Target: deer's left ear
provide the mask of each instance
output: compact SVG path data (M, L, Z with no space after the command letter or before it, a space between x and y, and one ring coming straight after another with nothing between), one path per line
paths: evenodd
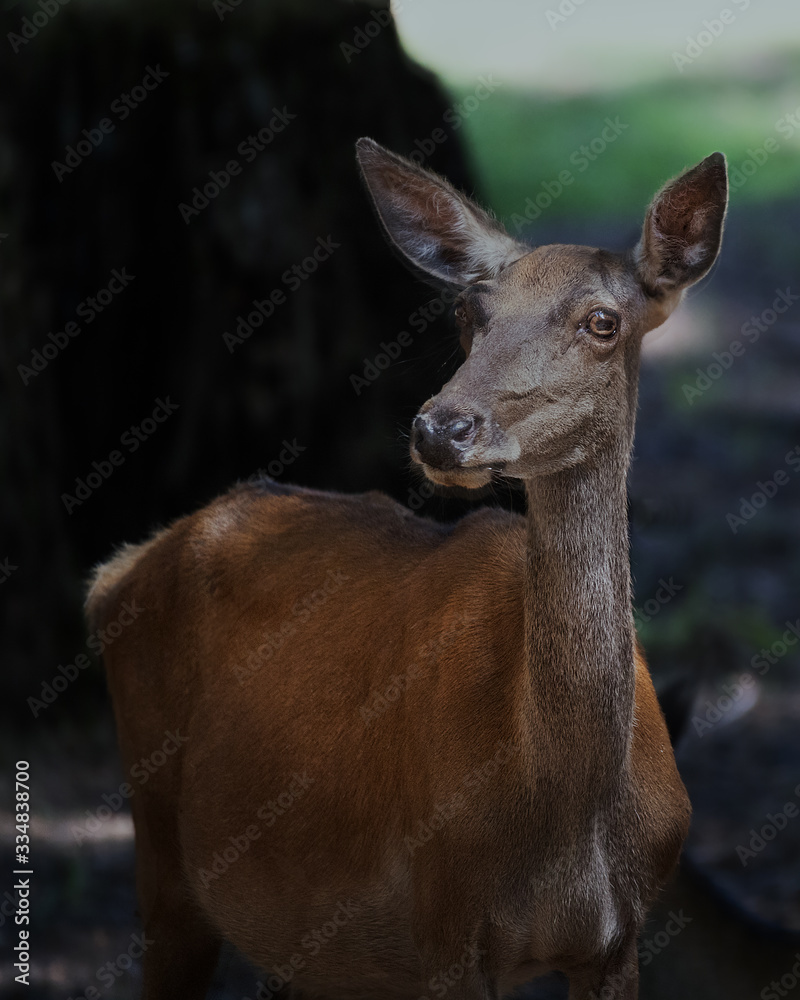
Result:
M637 274L642 285L649 294L660 298L669 293L678 292L696 282L709 271L719 251L728 199L726 161L723 153L715 152L665 186L654 199L646 215L641 238L634 251Z

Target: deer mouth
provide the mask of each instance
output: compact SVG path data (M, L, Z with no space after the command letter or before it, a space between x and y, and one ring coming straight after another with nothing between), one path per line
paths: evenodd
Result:
M427 478L435 484L448 487L460 487L466 489L478 489L489 484L495 477L502 474L504 467L503 463L496 463L481 465L459 465L442 469L415 458Z

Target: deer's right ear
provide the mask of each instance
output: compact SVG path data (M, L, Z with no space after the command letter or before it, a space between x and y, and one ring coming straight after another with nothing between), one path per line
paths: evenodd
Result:
M712 266L719 251L728 198L728 189L725 156L717 151L666 185L653 200L646 217L641 238L633 253L639 279L646 291L657 297L681 291L704 276Z
M502 268L530 252L532 248L513 239L495 219L461 194L442 178L383 148L371 139L363 138L357 141L357 159L379 217L390 240L411 264L440 282L461 288L474 281L496 277Z

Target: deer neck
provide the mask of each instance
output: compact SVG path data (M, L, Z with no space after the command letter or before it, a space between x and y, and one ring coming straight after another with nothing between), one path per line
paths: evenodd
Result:
M575 802L595 802L605 788L611 795L627 765L634 709L634 634L628 540L626 480L630 448L621 447L596 465L579 467L527 481L528 537L525 591L526 653L530 684L532 732L540 781L548 772Z

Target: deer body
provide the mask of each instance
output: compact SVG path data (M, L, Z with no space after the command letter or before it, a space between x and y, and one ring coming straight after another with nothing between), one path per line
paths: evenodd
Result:
M625 481L633 433L639 349L619 317L612 347L604 323L591 320L603 339L578 343L571 331L549 347L536 332L565 309L547 284L569 291L581 316L636 311L638 332L663 320L680 291L642 291L649 250L647 227L636 261L585 248L520 248L441 181L371 144L361 145L362 165L384 226L404 253L439 279L458 267L465 298L459 307L468 360L414 421L412 455L434 482L478 485L500 470L525 481L527 517L483 509L448 527L419 518L380 494L351 497L261 483L239 487L138 547L128 547L98 571L88 602L93 624L112 616L122 601L138 602L142 625L107 650L105 658L126 768L176 729L186 740L177 758L134 795L139 891L145 930L156 943L145 956L145 996L203 997L223 937L274 977L308 995L348 998L450 996L491 999L552 968L568 974L573 998L636 997L636 934L685 837L690 811L647 669L636 647L630 600ZM712 202L707 173L719 184L719 161L711 158L684 198L683 217ZM504 337L521 294L529 326L513 344ZM690 275L704 273L716 253L722 218L717 212L714 254L694 252ZM448 238L466 232L467 249L460 259ZM499 397L486 398L497 370L505 372ZM423 222L412 238L403 235L415 212Z

